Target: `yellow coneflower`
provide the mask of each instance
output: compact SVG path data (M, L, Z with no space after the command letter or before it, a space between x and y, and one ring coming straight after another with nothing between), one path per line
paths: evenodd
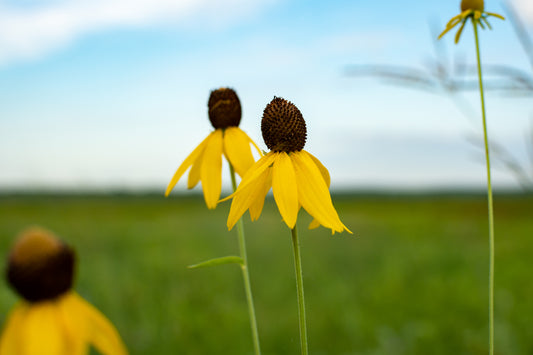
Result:
M474 23L478 23L483 30L486 25L489 29L493 29L487 19L490 16L504 20L504 17L496 13L488 12L484 11L484 0L463 0L461 3L461 13L455 16L448 22L444 31L439 35L439 39L443 37L448 32L460 23L461 25L455 36L455 43L458 43L463 30L468 19L471 19Z
M205 202L208 208L213 209L217 206L221 191L221 181L222 155L224 155L236 172L242 177L255 162L251 149L252 144L261 156L261 151L248 135L238 127L241 119L241 104L235 91L229 88L221 88L211 92L208 102L208 113L210 121L215 130L208 135L193 151L178 168L166 189L165 196L168 196L183 174L191 167L188 179L188 188L192 190L201 180Z
M462 0L461 5L461 9L462 13L452 18L448 23L445 30L440 34L439 39L454 27L461 22L462 23L455 37L455 44L459 41L461 34L466 23L469 17L472 21L475 43L480 99L485 150L487 181L488 215L489 223L489 325L489 355L494 355L494 274L495 252L494 221L493 196L492 191L490 153L487 129L487 125L481 59L478 29L478 24L483 30L486 26L491 30L491 26L486 18L492 16L504 20L504 17L498 14L484 11L484 0Z
M23 233L13 247L9 256L7 271L7 278L10 284L23 298L10 313L0 339L0 355L89 355L89 347L93 346L103 355L124 355L128 353L117 331L106 317L72 290L75 261L74 251L68 246L57 239L48 231L38 228L32 228Z
M314 219L309 228L315 228L322 225L333 232L341 232L345 230L351 233L340 220L332 202L329 190L330 179L329 172L318 159L303 149L306 141L306 125L301 113L295 105L284 99L275 97L264 110L261 126L263 137L266 145L271 151L255 163L246 174L239 185L236 192L224 200L233 198L226 226L231 229L243 214L249 209L251 220L257 220L261 213L266 195L271 188L281 216L289 228L293 229L296 223L298 211L302 206Z

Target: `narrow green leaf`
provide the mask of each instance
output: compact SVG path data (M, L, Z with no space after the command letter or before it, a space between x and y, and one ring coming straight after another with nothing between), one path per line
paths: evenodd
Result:
M212 259L192 265L188 266L187 268L191 269L207 267L226 264L238 264L243 265L244 263L243 259L241 257L235 256L227 256L225 257L221 257Z

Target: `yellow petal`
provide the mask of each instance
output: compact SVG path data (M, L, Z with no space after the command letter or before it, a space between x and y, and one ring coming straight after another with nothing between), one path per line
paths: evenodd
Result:
M238 174L242 177L254 163L255 161L251 151L250 142L250 138L241 130L237 127L230 127L225 129L224 134L224 152L228 160Z
M332 230L332 233L336 231L339 232L346 230L351 233L341 222L333 206L328 188L321 174L319 169L315 164L312 158L301 152L291 153L291 157L295 170L298 187L298 198L304 209L322 225Z
M218 129L212 133L211 139L207 143L204 153L200 172L203 191L205 201L208 208L212 209L216 208L217 202L220 196L221 188L222 153L223 147L223 143L222 130Z
M21 354L21 347L25 340L21 338L21 331L23 328L24 313L26 312L27 303L18 303L9 314L0 338L0 355Z
M236 191L230 195L220 200L219 202L223 202L228 200L234 198L237 193L246 188L249 184L254 183L257 178L263 173L265 169L272 165L275 159L275 152L270 152L257 161L249 170L242 179Z
M257 145L250 137L248 137L249 141L254 147L258 153L260 157L264 156L263 152Z
M268 168L265 173L266 175L259 179L258 180L255 187L254 194L251 198L252 202L249 208L250 216L251 220L254 221L258 219L262 211L264 204L265 199L268 192L272 186L272 168Z
M195 187L198 183L200 181L201 173L202 160L203 156L202 152L196 159L193 163L191 168L189 172L188 181L188 186L187 184L188 189L191 189Z
M306 151L302 150L302 154L307 154L313 161L320 171L322 176L324 179L328 188L329 188L331 180L330 181L330 176L329 172L325 166L315 157L313 155ZM315 219L314 218L310 224L309 224L308 228L311 229L315 229L319 227L320 223Z
M68 304L65 305L70 311L78 315L85 324L87 333L86 335L87 339L101 354L110 355L127 355L128 353L116 329L106 317L94 307L79 296L73 292L68 299Z
M450 19L448 23L446 24L446 28L451 28L457 25L462 19L462 14L459 14Z
M57 313L59 321L63 324L65 341L66 341L70 348L69 353L76 355L86 355L89 350L89 340L86 321L84 315L72 300L74 292L70 292L60 297L58 304L57 302L58 308Z
M447 27L438 37L439 40L448 32L454 27Z
M184 161L179 167L172 178L165 192L165 196L168 196L181 177L185 172L196 160L203 152L208 142L212 136L214 132L213 132L202 141Z
M455 38L455 42L456 44L458 43L462 32L464 28L467 21L467 19L465 19L462 23L459 29L456 34Z
M306 155L313 160L313 161L317 167L319 169L322 176L328 187L329 188L331 181L329 172L327 168L314 156L310 153L302 149L301 153Z
M235 224L248 208L254 204L254 217L259 209L258 200L268 183L270 167L274 161L276 156L275 153L271 152L255 163L244 176L237 189L233 194L222 200L223 201L233 198L227 222L228 229L231 230Z
M256 180L254 184L250 184L244 188L233 198L227 222L228 230L231 230L236 223L248 209L251 209L250 214L252 221L256 220L260 215L264 202L265 193L263 194L264 191L268 192L271 186L272 176L271 169L267 167L263 172Z
M505 19L502 15L496 14L498 13L485 12L486 15L487 13L487 15L496 17L502 20L506 20Z
M319 227L320 225L321 224L317 221L319 220L313 219L310 224L309 223L308 229L315 229Z
M486 17L481 17L480 22L480 24L484 23L491 31L492 29L492 27L488 21Z
M59 307L55 301L43 301L31 305L25 310L19 331L20 351L16 353L22 355L45 354L64 355L71 354L72 348L68 346L65 335L65 329L60 319Z
M471 10L467 10L467 11L453 17L447 24L445 29L438 37L438 39L440 39L448 32L452 29L464 19L464 18L463 14Z
M287 153L281 151L277 156L273 166L273 171L272 186L274 198L283 219L289 228L293 229L296 223L298 210L298 191L296 183L296 178L291 159Z

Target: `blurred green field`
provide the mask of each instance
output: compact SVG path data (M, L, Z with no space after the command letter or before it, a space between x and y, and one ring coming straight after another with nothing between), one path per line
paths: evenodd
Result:
M355 234L330 235L327 229L306 230L310 217L301 211L299 221L308 316L309 344L311 354L487 354L487 333L488 245L486 201L484 196L365 196L337 195L333 199L342 220ZM0 252L4 259L15 236L28 225L40 225L50 229L77 248L79 259L76 290L110 318L120 331L132 354L253 354L241 274L236 265L226 265L189 271L185 266L214 257L238 254L236 230L228 232L224 225L230 203L221 204L215 211L207 210L199 196L176 196L166 199L160 196L41 196L0 196ZM495 200L496 232L496 354L533 354L533 196L497 196ZM252 223L245 217L249 262L263 354L295 354L299 352L299 343L296 296L290 233L281 220L272 200L268 200L260 220ZM17 297L3 284L0 294L0 321L4 319Z

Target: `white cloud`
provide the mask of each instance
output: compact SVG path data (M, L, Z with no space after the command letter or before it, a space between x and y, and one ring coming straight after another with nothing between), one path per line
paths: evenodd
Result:
M237 18L249 15L271 0L252 1L244 0L228 0L224 1L216 0L66 0L54 2L46 6L24 8L4 5L0 2L0 65L8 63L22 58L35 58L67 45L82 35L96 31L104 30L112 27L149 25L158 22L195 24L202 26L211 26L224 25Z
M530 24L533 24L533 1L531 0L513 0L512 2L520 16L522 18Z

